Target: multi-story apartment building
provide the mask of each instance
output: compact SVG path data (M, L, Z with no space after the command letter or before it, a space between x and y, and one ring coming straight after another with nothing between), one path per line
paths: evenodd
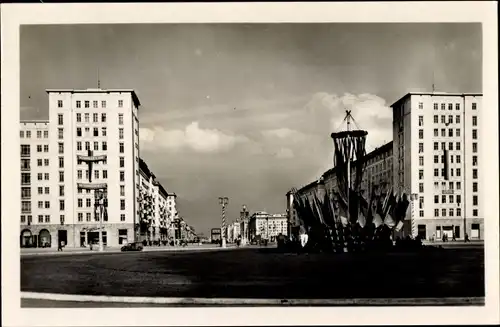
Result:
M471 239L482 239L484 235L484 218L482 209L484 202L480 189L484 174L479 165L480 160L486 160L482 155L481 136L479 129L479 122L481 115L482 93L408 93L392 105L393 118L394 185L412 196L416 201L413 220L409 211L406 221L412 221L411 232L414 236L419 235L425 239L434 237L440 240L445 233L451 238L454 233L457 239L463 239L466 232Z
M162 185L156 180L156 176L152 173L146 163L140 157L139 162L139 207L138 211L139 221L139 227L136 231L139 240L160 241L167 240L168 236L168 229L172 220L169 216L168 207L168 199L169 195Z
M272 242L276 240L276 237L280 234L287 236L288 234L287 214L271 214L264 212L257 212L250 216L248 225L250 237L251 241L257 237L268 240Z
M44 212L45 239L50 239L50 243L53 247L62 242L69 246L82 246L98 239L99 220L94 205L94 191L78 188L78 183L89 183L89 174L92 174L92 183L107 184L107 212L104 216L103 223L104 227L103 236L104 243L109 246L118 245L121 239L134 240L134 225L136 221L137 189L133 186L137 184L139 172L139 129L138 110L140 102L133 90L106 90L96 89L76 90L59 89L47 90L49 102L49 120L47 124L48 138L43 140L48 152L44 154L49 162L48 170L42 174L48 178L50 194L50 209ZM93 156L106 155L106 161L93 163L91 173L87 164L78 160L77 155L88 155L89 150L93 151ZM35 226L28 226L32 233L39 233ZM45 215L50 222L45 223Z
M51 157L49 153L49 121L21 121L20 126L20 136L21 142L20 149L21 171L21 211L20 222L21 228L20 243L21 247L46 246L52 242L51 236L54 234L55 228L59 223L59 216L54 214L53 210L54 201L52 201L53 197L57 196L57 190L51 187L51 180L57 176L51 175L50 166L56 163L51 160L58 160Z

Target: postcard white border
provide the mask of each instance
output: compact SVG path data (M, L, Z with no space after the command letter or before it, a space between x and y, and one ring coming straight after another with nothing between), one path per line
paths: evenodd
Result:
M2 205L1 209L2 227L2 317L4 325L15 326L166 325L221 325L333 324L473 324L499 322L499 269L498 152L498 127L497 6L496 2L442 2L360 3L350 2L346 3L246 3L196 4L192 3L176 4L10 4L1 6L2 86L1 122L2 158L1 183ZM490 200L486 201L485 212L488 220L485 232L486 250L485 258L487 290L485 307L452 307L412 308L403 307L345 308L194 308L107 309L40 309L20 309L19 296L19 207L20 190L19 185L20 167L17 159L19 148L19 109L20 103L19 58L19 25L24 24L173 23L195 22L199 23L222 22L414 22L481 22L483 26L483 107L488 118L482 120L482 127L488 131L489 139L480 144L492 155L486 160L482 160L482 168L488 173L485 188Z

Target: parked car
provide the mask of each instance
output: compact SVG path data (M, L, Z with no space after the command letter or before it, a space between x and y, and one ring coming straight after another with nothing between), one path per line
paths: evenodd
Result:
M138 242L133 242L135 243L129 243L123 246L121 249L122 252L129 251L142 251L143 249L143 247L142 243Z

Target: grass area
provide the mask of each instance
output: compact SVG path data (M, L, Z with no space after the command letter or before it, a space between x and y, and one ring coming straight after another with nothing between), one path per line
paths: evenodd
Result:
M122 253L76 256L21 257L21 291L76 294L130 296L257 298L366 298L429 297L469 297L484 296L484 249L448 249L434 252L379 254L327 254L291 255L275 253L271 250L250 249L244 250L182 253L162 252Z

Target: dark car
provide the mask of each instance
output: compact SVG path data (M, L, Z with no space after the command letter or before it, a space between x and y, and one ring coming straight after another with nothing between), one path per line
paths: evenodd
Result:
M123 246L121 249L122 252L129 251L141 251L143 250L143 246L142 243L138 242L134 242L136 243L129 243Z

